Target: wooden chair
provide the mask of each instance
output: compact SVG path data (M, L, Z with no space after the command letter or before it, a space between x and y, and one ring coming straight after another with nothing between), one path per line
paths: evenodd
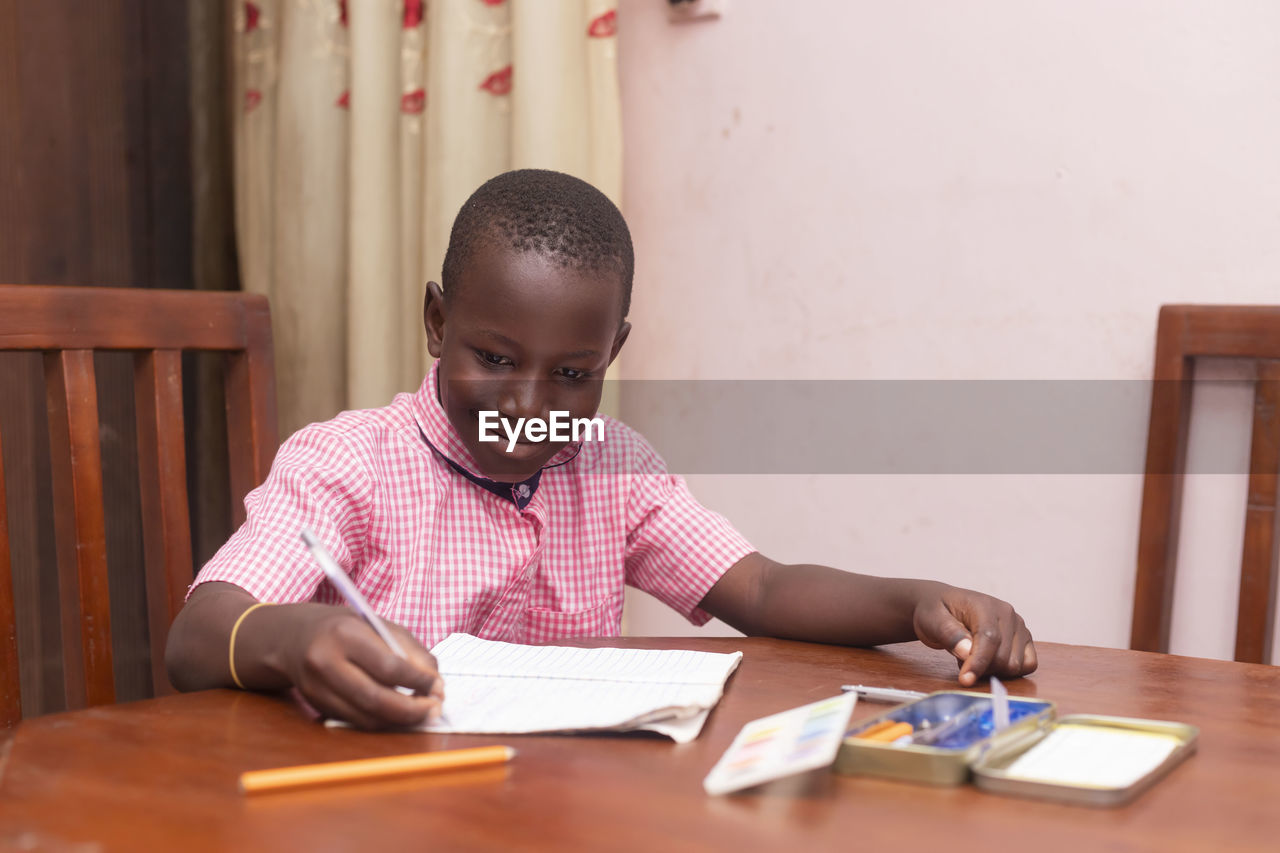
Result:
M1280 469L1280 307L1163 305L1159 318L1140 530L1137 573L1130 648L1160 652L1168 652L1182 492L1195 358L1222 357L1251 359L1257 362L1246 517L1235 648L1235 660L1269 664L1275 611L1276 569L1277 474Z
M274 371L269 311L265 297L234 293L0 284L0 351L42 351L47 401L65 691L69 708L115 702L108 590L98 407L93 355L95 350L134 350L134 377L143 549L153 685L157 693L170 692L162 660L168 628L181 606L194 569L187 501L181 351L221 351L229 354L225 380L233 522L244 520L240 499L266 476L277 446ZM14 724L21 715L11 563L4 489L0 487L0 727ZM0 486L4 483L3 458L0 454Z

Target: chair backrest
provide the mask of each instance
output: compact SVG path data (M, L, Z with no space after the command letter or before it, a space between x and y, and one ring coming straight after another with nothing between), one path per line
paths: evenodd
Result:
M1182 493L1195 359L1205 357L1251 359L1257 362L1247 500L1235 650L1237 661L1269 663L1275 610L1276 570L1277 473L1280 468L1280 306L1235 306L1163 305L1159 317L1140 529L1137 573L1130 648L1161 652L1168 651Z
M163 667L165 640L192 578L193 560L187 497L182 380L182 351L220 351L227 354L225 385L233 523L243 521L242 497L266 477L277 446L274 364L269 311L265 297L236 293L0 284L0 351L42 351L48 412L55 541L66 699L69 708L114 702L101 457L94 352L101 350L133 351L142 537L153 685L158 693L170 691ZM0 726L12 725L21 715L13 592L2 452L0 455Z

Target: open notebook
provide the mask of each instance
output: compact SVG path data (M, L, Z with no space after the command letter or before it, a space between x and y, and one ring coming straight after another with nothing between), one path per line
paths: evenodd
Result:
M725 682L741 660L742 653L722 654L683 650L599 649L521 645L485 640L455 632L432 649L445 683L444 719L422 727L426 731L454 733L514 733L648 730L661 733L682 744L695 739L723 691Z

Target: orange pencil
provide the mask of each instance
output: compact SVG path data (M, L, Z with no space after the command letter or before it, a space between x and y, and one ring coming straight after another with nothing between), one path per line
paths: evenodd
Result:
M296 766L245 772L240 777L239 786L242 793L249 794L349 781L380 779L421 772L466 768L506 762L515 756L515 749L505 746L482 747Z

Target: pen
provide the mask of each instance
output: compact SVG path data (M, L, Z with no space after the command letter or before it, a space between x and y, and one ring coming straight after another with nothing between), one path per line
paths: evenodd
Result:
M859 698L869 701L894 704L907 702L922 698L928 694L918 691L881 687L873 687L861 685L843 685L841 689L846 692L856 692Z
M251 794L347 781L380 779L420 772L467 768L508 762L517 752L509 746L489 746L483 747L285 767L241 773L238 786L243 794Z
M311 530L303 527L300 536L330 582L334 585L344 598L371 626L392 652L402 659L406 659L406 654L392 633L359 591L346 573L341 569ZM403 686L397 686L396 690L406 695L413 695L413 690Z

